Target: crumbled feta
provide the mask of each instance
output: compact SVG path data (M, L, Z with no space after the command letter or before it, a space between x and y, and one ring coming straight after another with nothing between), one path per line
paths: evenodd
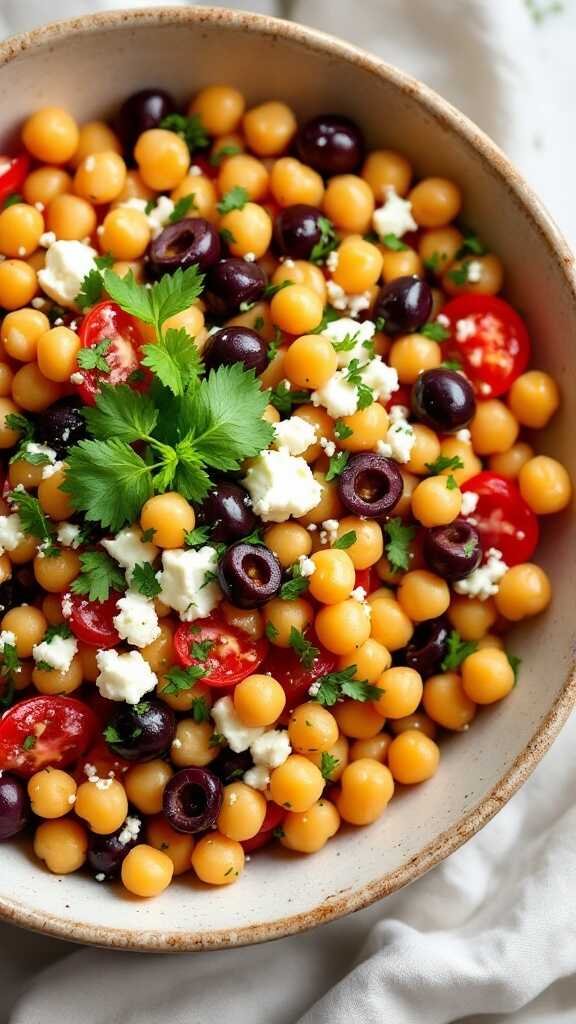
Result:
M57 454L55 450L44 444L33 442L28 442L25 447L25 453L24 458L27 455L35 455L44 456L50 464L54 464L57 459Z
M325 437L321 437L319 440L320 445L327 457L329 458L333 457L336 452L336 446L335 442Z
M106 877L105 873L101 872L99 872L94 875L95 880L100 883L105 881Z
M455 437L458 441L465 443L470 444L472 439L470 430L466 428L463 428L456 432Z
M250 494L255 514L265 522L284 522L291 516L299 517L307 513L320 502L322 494L322 487L314 477L310 468L303 458L290 455L286 449L262 451L252 462L242 482Z
M128 590L124 596L118 600L116 606L119 611L113 618L114 625L121 639L126 640L130 645L142 648L156 640L161 631L153 601L140 593Z
M136 704L140 702L145 693L149 692L157 686L157 676L151 669L148 663L137 650L119 654L116 649L98 650L96 657L99 674L96 680L96 685L101 696L107 699L115 701L124 701L130 704Z
M155 238L160 234L168 222L172 213L173 213L175 204L169 197L162 195L156 199L154 207L147 213L148 200L140 198L131 198L117 205L122 208L135 209L145 214L151 231L152 237Z
M69 379L71 384L78 386L83 384L84 380L84 376L80 371L76 371L71 374Z
M46 231L40 236L39 241L39 245L44 248L48 248L56 242L56 234L52 231Z
M40 296L35 296L31 301L31 305L34 309L41 310L47 305L47 300ZM5 259L4 255L1 259Z
M401 463L408 463L417 437L412 426L404 416L409 411L402 406L394 406L390 411L390 425L384 440L377 442L376 449L378 453Z
M508 566L503 560L502 552L494 548L490 548L486 553L486 562L471 573L468 577L453 584L454 590L459 594L483 601L498 593L500 581L508 570Z
M171 742L171 747L177 749L181 748L183 746L182 741L178 738L177 737Z
M243 782L252 788L263 791L268 787L270 780L270 774L265 765L256 765L249 769L244 773Z
M192 164L189 169L188 174L192 176L203 176L204 172L202 168L196 164Z
M236 753L240 753L249 749L256 739L263 734L264 729L245 726L237 715L231 696L226 696L218 700L211 709L211 715L220 734L224 736L231 750Z
M16 636L12 631L8 630L2 630L0 633L0 653L3 653L5 645L11 646L15 646L16 642Z
M47 464L42 467L42 479L44 480L50 478L61 470L64 464L63 462L58 460L51 464Z
M398 196L393 186L386 186L385 191L385 204L374 211L372 219L373 228L382 241L386 235L392 234L400 238L409 231L417 230L418 226L412 215L412 205L410 201Z
M466 342L471 337L475 335L477 330L477 324L473 318L462 318L457 321L455 331L456 341L460 343Z
M327 268L329 272L333 273L337 269L339 261L339 254L337 250L334 250L328 254L325 263Z
M93 270L97 269L95 259L97 252L92 248L74 240L57 240L46 251L45 265L38 273L38 281L44 291L55 301L65 307L76 308L76 298L81 288L82 280Z
M462 491L461 514L464 517L471 515L476 509L479 499L479 495L470 491Z
M162 589L158 596L161 601L178 612L182 621L191 621L208 616L222 599L222 594L218 583L210 577L217 572L218 558L216 550L210 546L205 546L199 549L179 550L167 550L163 552L162 561L163 570L157 574L157 579Z
M56 635L49 640L42 642L33 646L32 655L36 662L44 662L53 669L64 672L68 671L74 657L78 650L78 644L75 637L63 637Z
M0 555L6 550L11 551L15 550L25 537L20 518L17 513L13 513L7 516L4 515L0 516Z
M333 545L337 539L338 530L340 524L338 519L327 519L322 522L322 531L325 535L326 539L330 545Z
M69 618L72 614L73 608L73 604L70 592L67 592L63 595L61 607L62 609L62 614L65 618Z
M354 347L345 351L341 350L337 351L338 367L348 366L352 359L357 359L360 363L365 362L369 354L370 344L375 332L375 325L370 319L360 323L348 317L343 317L330 323L323 329L322 334L337 344L343 342L346 338L354 341Z
M477 283L481 280L482 274L482 264L477 260L471 260L467 266L467 279L469 283Z
M274 424L274 446L279 449L287 449L290 455L295 456L301 455L308 447L316 442L317 438L316 430L313 424L298 416L291 416L290 418Z
M329 279L326 284L328 298L334 309L341 311L347 311L352 318L356 318L362 312L370 307L372 298L370 291L368 290L362 293L347 293L339 284Z
M367 593L364 587L358 585L351 593L350 597L354 600L361 604L365 601Z
M312 559L305 555L300 555L297 560L301 576L306 578L312 576L316 570L316 564Z
M451 325L450 319L443 313L439 313L436 318L436 322L446 329L449 329Z
M64 521L58 523L56 536L59 543L66 547L70 547L74 549L79 548L81 541L81 530L79 526L75 524Z
M273 769L283 764L291 753L291 748L287 731L272 729L264 732L250 744L250 752L255 765L262 765L269 769Z
M256 254L253 252L246 252L243 257L246 262L255 262L256 260Z
M123 529L112 539L103 539L102 545L110 556L116 560L127 572L127 578L130 579L131 574L137 564L154 562L159 553L159 549L151 542L143 542L141 529L134 525Z
M398 375L396 370L384 363L380 356L376 356L369 361L365 367L362 367L360 371L363 382L372 389L374 395L374 399L387 402L391 396L399 387Z
M123 846L138 839L142 823L140 819L135 816L127 816L121 831L118 836L118 843Z
M336 419L352 415L358 410L358 397L357 388L347 380L345 371L337 370L322 387L312 392L311 397L312 403L316 406L324 406L330 416Z

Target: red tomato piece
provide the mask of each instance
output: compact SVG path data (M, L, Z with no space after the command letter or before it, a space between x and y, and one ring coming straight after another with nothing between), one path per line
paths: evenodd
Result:
M500 550L507 565L512 566L529 560L535 551L539 538L539 524L536 516L524 500L514 482L489 471L483 471L465 482L462 486L462 492L472 492L478 495L479 501L469 518L477 526L484 551L492 547Z
M106 301L98 304L84 317L80 329L80 337L83 348L92 348L104 342L110 343L108 349L102 354L110 370L106 372L98 369L77 371L83 376L83 382L77 385L80 396L86 404L93 404L103 382L113 385L132 383L136 390L141 390L150 380L150 372L141 366L141 350L142 340L136 321L113 302Z
M250 839L240 842L246 854L249 853L266 845L272 841L274 837L274 832L282 823L286 815L286 810L273 802L274 801L268 801L265 817L259 832Z
M80 701L70 697L41 695L24 700L7 711L0 720L0 768L28 777L47 765L65 767L78 760L93 740L97 729L97 720L89 707Z
M336 665L337 657L319 645L316 639L312 637L312 641L320 652L309 669L303 666L294 650L271 646L263 670L270 673L282 686L285 692L287 701L285 713L305 701L309 699L308 691L312 683L321 676L333 671Z
M528 363L531 349L529 336L524 322L515 310L504 300L494 296L471 294L464 294L448 302L442 309L442 315L450 321L451 339L444 344L445 353L459 361L479 395L485 398L497 397L508 391L515 379L523 373ZM464 329L460 325L465 321Z
M72 774L78 784L86 781L87 777L85 766L94 766L97 774L100 778L106 778L110 772L114 772L115 777L120 779L131 766L130 763L112 752L102 738L97 738L93 745L80 758Z
M28 174L30 166L30 158L27 153L21 153L14 157L4 155L0 155L0 201L2 201L12 194L19 193Z
M374 575L371 567L364 569L356 569L355 578L355 588L361 587L365 590L367 594L371 593L376 587L374 580Z
M409 386L405 385L400 385L398 389L393 392L386 404L385 407L387 411L396 406L400 405L410 409L411 405L411 390Z
M255 641L249 637L247 633L228 624L215 613L208 618L190 623L182 623L177 629L174 636L174 648L176 657L181 665L186 666L198 665L206 669L206 674L201 681L211 687L229 687L239 682L257 670L266 656L268 649L268 642L265 638ZM203 659L193 655L194 645L206 642L212 645Z
M120 643L120 638L113 624L113 619L117 612L116 603L122 595L118 592L113 591L105 602L90 601L86 598L75 594L66 594L66 606L70 602L72 606L71 614L67 618L67 622L77 639L87 644L101 648L111 648Z

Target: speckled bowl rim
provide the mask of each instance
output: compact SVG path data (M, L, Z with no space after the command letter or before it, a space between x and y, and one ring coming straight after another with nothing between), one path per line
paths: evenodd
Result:
M262 942L301 932L363 908L414 881L461 846L491 820L527 779L564 725L576 701L576 663L574 663L563 688L528 744L492 790L454 826L446 830L405 864L375 880L304 913L284 917L273 922L213 931L174 933L97 926L23 908L15 908L0 897L0 919L62 939L112 948L154 952L175 952L216 949ZM452 105L419 81L356 47L324 33L296 24L254 13L206 7L161 7L136 10L117 10L57 22L11 38L0 45L0 67L48 43L101 30L161 23L189 25L223 25L256 35L286 38L316 53L326 54L357 66L392 84L415 99L438 124L458 134L476 151L479 160L502 180L512 200L521 205L576 299L576 276L573 256L564 238L526 182L494 142Z

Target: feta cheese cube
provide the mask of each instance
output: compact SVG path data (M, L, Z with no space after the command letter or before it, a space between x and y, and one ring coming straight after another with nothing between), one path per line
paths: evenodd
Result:
M327 293L330 303L336 310L347 311L352 318L356 318L359 314L370 307L371 301L371 294L368 290L362 293L346 293L342 287L331 279L326 282Z
M114 649L97 651L96 660L99 671L96 681L96 685L101 696L107 699L115 701L124 701L130 704L136 704L140 702L145 693L149 692L155 688L158 681L156 675L151 669L148 663L137 650L120 654Z
M255 765L262 765L269 769L273 769L283 764L291 753L291 748L287 731L272 729L264 732L250 744L250 752Z
M409 231L417 230L418 226L412 215L412 204L398 195L392 185L385 188L385 204L374 211L372 219L373 228L382 241L387 234L392 234L400 238Z
M163 570L156 575L161 587L159 599L165 604L177 611L183 621L191 621L208 616L222 599L222 593L216 580L211 580L210 575L217 573L218 559L216 550L208 545L196 550L167 550L163 552L162 560Z
M306 514L319 503L322 493L321 485L315 479L310 468L303 458L290 455L286 449L264 451L253 460L242 483L249 492L255 514L261 517L264 522L284 522L291 516L297 517Z
M398 390L399 386L398 375L396 370L384 363L380 356L376 356L368 362L366 366L361 368L361 372L362 381L372 390L375 400L388 401L394 391Z
M0 516L0 555L6 550L13 551L24 539L25 535L23 531L19 515L15 512L7 516L5 515Z
M330 416L336 419L352 415L358 410L358 399L357 388L347 380L344 370L337 370L322 387L312 392L311 397L312 403L316 406L324 406Z
M130 645L142 648L150 644L159 636L161 632L153 600L148 599L140 593L128 590L124 596L119 599L116 606L119 610L117 615L113 619L114 625L121 639L126 640Z
M11 646L15 646L16 642L16 636L12 631L8 630L2 630L0 633L0 653L3 653L5 645Z
M502 552L494 548L490 548L486 553L486 562L471 573L468 577L453 584L453 588L456 593L484 601L499 592L499 583L508 570L508 566L503 560Z
M75 524L63 521L58 523L56 536L58 541L61 545L75 549L79 547L81 542L81 531L79 526Z
M375 324L369 320L359 323L350 317L343 317L326 325L322 333L336 344L341 343L347 338L354 341L354 347L346 350L337 350L338 367L348 366L352 359L356 359L361 363L366 362L369 356L370 344L375 332Z
M147 213L148 200L140 198L131 198L118 205L123 208L134 209L138 210L146 215L153 239L157 237L168 223L171 215L173 213L175 204L169 197L162 195L157 197L154 207Z
M256 765L244 772L243 781L252 788L263 791L268 787L270 780L270 774L265 765Z
M49 640L42 642L33 646L32 655L36 662L44 662L53 669L64 672L68 671L74 657L78 650L78 644L75 637L70 637L66 638L56 635Z
M57 240L47 249L44 266L38 273L38 281L45 293L56 302L63 306L70 308L76 308L76 298L81 288L82 280L93 270L97 269L95 261L97 253L93 248L75 240Z
M218 700L211 709L211 715L216 725L217 731L224 736L231 750L236 753L240 753L249 749L254 741L264 733L264 729L245 726L240 719L237 714L231 697L227 696Z
M143 542L141 529L134 525L123 529L112 539L103 539L102 545L111 557L115 559L127 572L128 580L137 564L154 562L159 553L159 549L152 542Z
M305 452L307 448L315 443L317 439L316 429L313 424L298 416L291 416L290 418L274 424L274 446L279 449L286 449L290 455L297 456Z
M470 491L462 491L461 515L464 517L472 515L476 508L479 500L479 495Z

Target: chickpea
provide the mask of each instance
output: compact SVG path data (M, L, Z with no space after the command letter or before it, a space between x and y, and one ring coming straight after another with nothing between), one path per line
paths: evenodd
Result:
M502 476L516 480L522 468L534 455L534 451L529 445L524 442L516 442L508 451L490 456L488 463L489 469Z
M174 865L172 859L163 852L145 844L139 844L131 849L122 862L121 873L122 882L127 890L135 895L146 898L158 895L168 887L172 879L174 871Z
M154 542L161 548L166 549L183 548L186 532L195 528L195 516L193 508L178 492L166 492L148 499L141 510L140 524L143 531L154 530Z
M158 128L143 131L138 140L134 150L134 156L144 183L151 188L160 191L177 188L187 173L190 165L190 156L188 148L184 140L178 135L173 132Z
M42 215L35 207L22 203L16 203L4 209L0 214L0 253L8 257L16 257L25 258L31 255L38 246L40 238L44 230L44 220Z
M437 228L444 227L457 217L462 204L462 198L459 188L451 181L437 177L430 177L423 180L411 190L409 197L412 207L412 214L418 225L425 228Z
M169 670L173 663L173 647L174 625L172 621L164 621L160 623L160 632L157 638L149 644L142 648L140 653L145 660L149 664L152 671L159 675L162 675Z
M345 655L354 649L359 647L370 637L370 619L364 607L356 600L350 598L323 608L316 614L315 627L319 640L327 649L336 654Z
M10 366L6 363L0 363L0 397L7 397L11 394L12 384L14 374Z
M429 473L428 465L433 464L439 456L441 448L439 439L434 431L422 424L413 423L414 441L409 460L406 464L406 468L410 473L418 475L425 475Z
M63 623L65 620L61 610L61 595L57 594L46 594L42 600L42 611L46 618L49 625L57 625Z
M496 620L496 608L492 598L483 601L465 596L454 595L448 610L448 618L453 626L464 640L480 640L488 631Z
M355 568L360 570L368 568L377 563L382 556L383 550L383 540L382 527L373 519L362 519L358 517L347 516L340 521L337 533L338 539L351 533L355 534L356 540L345 550Z
M418 707L422 698L423 687L421 675L410 667L396 667L386 670L378 680L376 685L383 691L382 696L374 702L374 706L380 714L386 718L398 719L414 713Z
M480 472L483 468L480 459L476 456L470 443L459 440L455 437L447 437L442 440L440 447L440 455L450 459L458 458L463 465L459 468L453 469L447 468L441 471L441 476L453 476L459 486Z
M393 251L381 246L380 250L383 262L382 267L382 277L384 282L388 283L400 277L417 275L422 277L423 271L422 263L419 256L413 249L407 248L403 250Z
M282 825L283 833L281 844L288 849L303 853L314 853L319 851L334 834L338 831L340 823L340 816L334 804L326 800L320 800L304 813L289 812L284 820Z
M17 546L10 551L10 559L13 565L20 565L29 562L37 554L39 540L32 535L25 535L23 539L19 542Z
M297 129L297 124L293 112L286 104L276 101L269 101L251 109L243 117L243 128L247 143L250 149L259 156L276 156L285 151Z
M473 446L478 455L488 455L505 452L515 443L519 430L518 422L508 408L499 399L491 399L477 403L475 415L470 425Z
M188 834L179 832L173 829L161 814L148 819L147 824L146 835L149 846L161 851L173 862L174 876L179 876L191 869L191 856L195 845L193 836Z
M336 741L328 751L318 751L308 752L305 756L314 764L321 769L323 764L323 755L328 754L333 759L330 763L332 766L329 772L326 771L326 760L324 757L324 769L323 774L326 780L332 782L337 782L341 776L349 760L349 748L348 739L341 733Z
M305 812L320 798L324 785L324 779L318 767L312 763L309 759L298 754L291 754L283 764L272 771L270 782L270 793L274 802L293 811L300 812Z
M523 498L534 512L539 515L544 515L556 513L562 510L569 504L572 494L572 487L569 475L563 465L555 459L544 455L538 455L525 463L520 470L518 478L519 488Z
M245 858L244 851L240 843L225 836L215 831L203 836L197 843L192 854L192 867L201 881L213 885L229 885L236 881L243 871Z
M324 184L321 176L310 167L291 157L282 157L273 164L270 177L270 191L280 206L285 207L296 204L307 204L315 206L321 206L324 193Z
M336 801L337 808L344 821L357 826L370 824L380 817L394 794L394 781L390 770L378 761L368 758L352 761L345 770L341 778L341 790Z
M415 730L407 730L393 740L388 751L388 762L392 775L397 782L408 785L420 783L429 779L436 773L438 767L440 755L439 749L436 743L421 731Z
M282 567L286 569L295 563L302 556L308 556L312 549L312 539L310 533L296 522L288 521L289 522L273 525L265 530L264 539L266 545L277 557Z
M477 704L489 704L502 699L507 696L515 685L515 677L513 669L504 651L492 648L487 648L477 651L467 657L462 664L462 686L466 694Z
M374 449L378 442L384 440L389 426L389 420L388 415L382 405L376 401L364 408L349 416L342 417L342 423L352 433L345 438L340 439L340 445L344 450L356 452Z
M213 761L218 756L219 750L218 745L211 742L214 731L212 723L208 722L197 722L192 718L184 718L177 723L175 739L170 750L170 756L173 763L178 767L204 767Z
M547 607L551 599L551 587L549 579L541 567L532 563L521 563L510 568L500 582L499 590L495 598L496 610L507 619L511 621L519 621L524 618L538 614Z
M288 349L284 361L284 372L287 379L297 387L314 389L321 388L334 374L338 366L338 360L336 352L329 338L320 335L305 335L296 339Z
M451 226L427 230L423 232L419 242L419 254L425 266L432 268L435 274L440 275L452 265L463 243L463 234L457 229Z
M315 566L315 570L309 581L309 591L312 597L324 604L333 605L348 599L355 586L355 571L354 564L346 551L337 549L329 549L316 552L312 557Z
M236 712L244 724L250 727L264 727L271 726L279 718L283 711L286 703L286 695L280 683L271 676L260 674L255 674L245 678L234 688L233 699Z
M38 286L36 271L23 260L10 259L0 263L0 306L9 311L17 310L28 305L37 294Z
M83 783L78 787L75 806L75 813L88 822L92 831L101 835L109 834L119 828L126 818L128 811L128 801L125 789L116 779L105 779L105 788L100 788L99 784L88 781Z
M77 124L68 112L58 107L45 107L34 112L25 122L22 132L22 140L26 148L37 160L51 164L60 164L67 163L73 156L77 148L79 139L79 132Z
M72 185L71 175L60 167L46 166L41 166L30 172L22 187L23 196L26 202L32 205L39 204L46 208L55 197L71 191Z
M293 749L300 754L305 754L329 751L337 741L339 733L337 721L332 713L312 700L298 706L291 714L288 726L288 735Z
M175 203L180 199L191 194L193 198L193 205L188 214L189 217L203 217L213 224L218 218L217 206L218 194L214 183L211 179L204 175L187 174L171 193L170 197Z
M104 251L110 253L115 259L126 260L136 260L143 256L148 246L150 239L150 229L146 215L141 210L118 207L107 214L103 222L100 243Z
M391 666L391 657L387 648L372 638L368 638L360 648L346 655L341 656L338 663L340 671L353 665L356 667L355 678L359 680L365 680L374 685L382 674Z
M392 344L389 355L389 364L397 371L400 382L406 384L413 384L421 372L439 367L442 361L442 351L438 343L419 334L411 334L398 339Z
M20 439L21 433L9 426L6 421L8 417L19 413L19 407L9 398L0 398L0 449L6 449L14 447Z
M263 256L269 248L272 235L272 221L267 211L261 206L255 203L248 202L240 209L234 209L222 216L220 222L221 230L230 232L231 236L229 247L231 254L235 256L244 256L248 253L253 253L257 259Z
M32 672L32 681L39 692L45 694L70 694L79 688L83 681L81 659L75 655L68 669L64 670L48 669L46 670L36 666Z
M62 875L71 873L79 869L85 863L88 845L88 839L86 831L80 823L71 818L44 821L36 830L34 838L34 852L39 859L44 861L47 867L52 873Z
M239 124L245 109L245 100L239 90L227 85L211 85L200 90L190 105L188 112L190 116L197 114L209 135L220 135L235 131Z
M164 760L155 759L150 761L134 765L128 770L123 780L126 792L131 803L140 811L145 814L158 814L162 809L162 800L164 788L173 774L172 768Z
M553 378L543 371L533 370L520 375L512 384L508 397L509 406L516 419L524 426L534 429L541 429L545 427L560 405L560 398L558 388Z
M81 240L92 235L96 229L97 219L94 207L85 199L75 195L59 194L50 201L46 213L46 228L55 234L58 239L71 240Z
M454 731L462 731L468 728L476 713L476 705L463 689L461 676L454 672L445 672L430 677L424 682L423 703L426 712L430 719L447 729Z
M416 487L412 497L412 509L414 517L424 526L431 527L450 524L460 515L462 500L462 494L453 477L449 475L448 477L440 476L432 476L425 479Z
M503 282L503 269L502 264L498 257L492 254L471 258L467 257L454 263L450 269L445 272L442 278L442 285L445 291L450 295L465 293L495 295L501 290ZM474 280L471 280L471 271L474 267Z
M91 154L79 164L74 177L73 185L74 193L96 205L109 203L116 199L124 187L126 178L126 166L122 157L116 152L110 150Z
M62 770L51 767L47 767L33 775L28 781L27 788L33 813L47 819L54 819L62 817L69 813L75 801L76 783L72 776Z
M37 358L39 369L46 379L60 383L67 383L76 366L76 358L81 345L79 336L69 328L64 326L57 326L45 332L38 340Z
M240 153L227 158L223 163L218 178L218 189L223 196L235 187L240 187L245 189L250 200L257 202L263 199L268 192L269 174L263 163L255 157L248 154Z
M396 600L383 597L376 597L373 593L367 598L372 610L371 617L371 636L388 650L392 652L404 648L410 640L413 632L413 625L408 615Z
M336 268L332 273L333 280L349 293L359 293L367 290L377 283L381 275L383 264L383 257L377 246L358 235L351 235L344 239L337 250L338 260Z
M380 733L385 724L385 718L376 709L375 705L369 702L361 702L353 700L344 700L335 705L333 713L341 732L346 736L353 739L370 739Z
M95 682L99 674L99 669L96 662L97 648L87 644L79 643L78 648L78 653L81 662L83 679L90 682Z
M290 640L293 628L299 633L304 633L313 620L313 609L311 604L302 598L289 601L285 601L280 598L273 598L262 609L265 623L273 628L272 643L276 646L286 648L290 647Z
M272 276L272 283L276 285L288 281L298 285L302 285L316 293L324 305L327 298L327 292L326 281L320 267L303 260L286 261L278 265Z
M407 159L401 154L391 150L374 150L366 157L361 174L371 188L377 201L381 201L385 196L388 189L393 189L400 196L405 196L409 189L413 171Z
M263 794L242 782L234 782L224 787L222 805L216 824L220 833L230 839L240 842L253 838L260 830L266 814L267 801Z
M323 209L327 216L337 228L362 235L370 229L371 221L375 205L371 187L361 178L352 174L345 174L331 178L328 183L324 197Z
M15 644L19 658L28 658L32 656L33 647L41 642L47 627L46 618L40 610L30 605L24 605L13 608L4 615L1 622L1 629L11 632L16 636Z
M69 496L61 488L65 481L65 468L62 468L41 482L38 488L38 498L43 511L53 519L57 521L68 520L74 513Z
M367 758L377 761L382 764L386 764L387 754L392 738L388 733L380 732L375 736L365 739L357 739L351 744L350 751L350 760L355 761Z
M391 721L390 726L393 733L397 735L409 729L423 731L430 739L435 739L438 731L435 723L426 715L421 712L419 712Z

